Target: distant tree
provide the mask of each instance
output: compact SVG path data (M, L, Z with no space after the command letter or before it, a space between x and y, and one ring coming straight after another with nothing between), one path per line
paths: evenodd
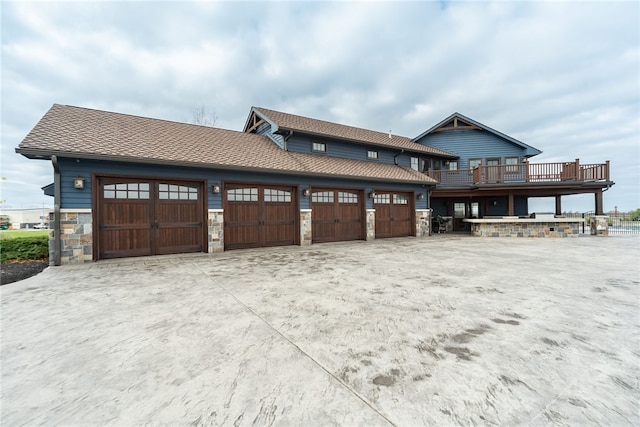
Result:
M212 109L204 105L199 106L194 108L192 112L192 118L191 123L204 126L214 127L218 119L215 109Z
M631 220L634 221L640 221L640 208L630 212Z

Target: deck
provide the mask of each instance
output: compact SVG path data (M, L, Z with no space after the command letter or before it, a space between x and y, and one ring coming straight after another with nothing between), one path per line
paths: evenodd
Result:
M572 162L540 163L530 163L526 161L520 164L508 165L479 165L473 169L455 170L429 170L424 172L443 186L472 186L488 184L528 183L541 184L547 183L594 182L600 181L605 182L610 181L610 162L599 164L581 164L578 159Z

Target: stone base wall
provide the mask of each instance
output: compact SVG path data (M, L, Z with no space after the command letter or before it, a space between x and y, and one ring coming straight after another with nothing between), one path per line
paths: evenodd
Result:
M60 233L61 247L61 265L76 264L81 264L93 261L93 241L92 214L90 210L81 212L65 211L60 213L61 235ZM49 243L50 265L54 266L54 245L55 231L50 229L49 236ZM50 213L50 226L54 227L54 214Z
M375 209L367 209L366 212L366 241L376 240L375 239Z
M300 246L310 246L312 242L312 213L311 209L300 209Z
M535 237L539 238L552 237L578 237L580 233L581 222L539 222L515 223L504 222L500 223L471 223L471 234L480 237Z
M431 219L431 209L421 210L416 209L416 237L425 237L430 235Z
M591 235L608 236L608 224L609 216L592 216L590 222L590 231Z
M224 218L222 209L210 209L208 212L208 252L211 253L224 251Z

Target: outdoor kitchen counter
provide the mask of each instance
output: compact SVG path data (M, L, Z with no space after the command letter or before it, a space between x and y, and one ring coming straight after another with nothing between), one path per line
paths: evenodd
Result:
M475 236L486 237L575 237L579 235L581 225L585 220L581 218L549 217L523 218L512 216L506 216L504 217L497 217L473 219L464 219L463 221L471 224L471 234Z

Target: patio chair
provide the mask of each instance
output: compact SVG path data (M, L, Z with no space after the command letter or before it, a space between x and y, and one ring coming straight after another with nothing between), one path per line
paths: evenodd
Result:
M438 225L438 233L446 233L447 229L447 224L448 220L443 218L442 216L438 215L436 218Z

